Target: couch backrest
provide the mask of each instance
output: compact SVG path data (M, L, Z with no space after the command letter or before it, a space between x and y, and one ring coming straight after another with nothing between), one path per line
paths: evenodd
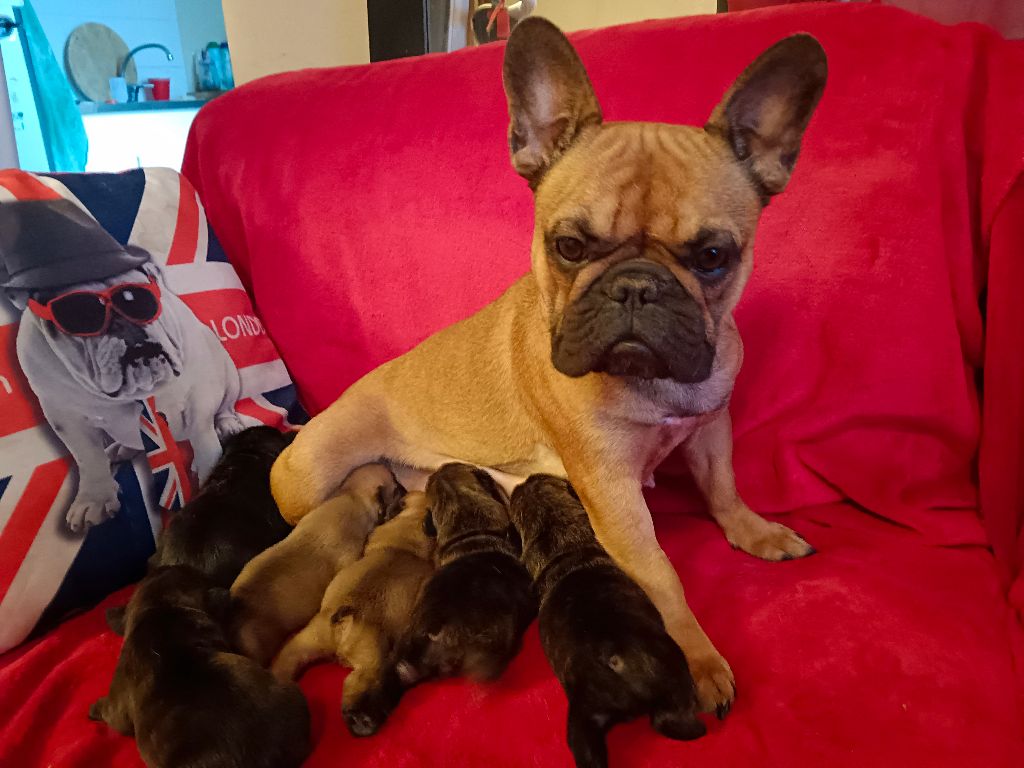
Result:
M972 464L978 445L979 413L976 379L982 360L982 317L979 306L987 225L1022 161L1021 108L1009 85L1024 78L1020 51L980 26L949 28L889 8L829 5L646 23L573 35L608 118L702 124L728 85L756 54L786 34L806 30L818 36L829 55L830 80L788 190L765 210L756 246L755 273L737 312L747 355L734 397L737 475L748 501L768 511L846 498L903 523L928 528L934 509L970 509L977 503ZM312 410L322 409L360 375L490 301L527 268L532 219L530 192L508 164L500 44L451 54L360 67L288 73L252 83L205 106L194 126L184 169L202 193L212 224L254 294L255 302ZM1001 110L1017 116L1000 127L994 117ZM671 476L682 464L671 459L663 470Z

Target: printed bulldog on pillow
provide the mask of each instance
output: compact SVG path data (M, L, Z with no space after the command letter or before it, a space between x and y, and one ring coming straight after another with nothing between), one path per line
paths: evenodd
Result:
M177 172L148 168L122 174L38 176L18 171L0 171L0 651L141 576L169 514L182 507L219 458L222 439L246 427L263 423L286 430L305 419L289 376L206 222L194 190Z
M119 511L118 486L110 468L144 451L140 422L146 408L164 420L177 439L189 440L194 452L194 470L201 483L220 455L220 440L245 427L234 408L240 393L239 372L218 339L166 285L149 253L135 246L120 246L94 219L68 199L18 202L0 206L0 249L8 275L0 284L22 313L17 339L17 358L48 422L78 466L78 489L65 517L72 532L101 523Z

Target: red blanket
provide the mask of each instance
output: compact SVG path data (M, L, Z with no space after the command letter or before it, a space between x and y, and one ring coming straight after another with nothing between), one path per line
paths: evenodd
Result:
M737 481L749 502L789 523L818 547L817 557L780 564L762 563L732 550L704 516L677 459L669 458L650 497L662 542L677 566L695 611L736 672L740 694L730 717L699 741L681 745L658 737L642 721L612 732L612 765L898 766L1014 768L1024 765L1022 629L1005 595L1024 553L1020 539L1024 305L1021 301L1024 192L1011 193L1024 165L1024 50L979 27L946 28L891 9L837 4L644 24L575 36L608 118L700 123L744 64L782 35L802 29L818 35L830 56L830 80L789 190L766 210L758 238L755 272L737 315L748 351L734 399ZM323 408L360 374L490 300L527 267L531 220L529 192L508 166L499 45L448 56L277 76L240 89L204 107L195 124L185 170L203 195L212 224L248 283L268 328L313 411ZM305 675L318 746L310 765L395 766L569 766L564 740L565 703L531 633L523 653L499 684L483 688L455 681L414 690L377 738L350 740L339 717L341 670L324 666ZM136 766L134 743L83 719L88 702L105 691L119 644L94 611L0 662L0 766Z

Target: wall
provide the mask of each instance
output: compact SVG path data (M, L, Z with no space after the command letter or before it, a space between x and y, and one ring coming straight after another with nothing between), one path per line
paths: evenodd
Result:
M717 0L538 0L535 15L545 16L566 31L594 28L650 19L675 17L716 12Z
M130 49L145 43L160 43L169 48L175 58L170 63L160 50L147 50L140 53L135 59L140 81L153 77L171 78L171 98L182 98L191 86L186 74L191 70L191 59L184 59L175 0L34 0L33 5L58 60L62 62L66 40L73 29L82 23L95 22L107 25L120 35Z
M222 42L227 39L223 14L219 0L176 0L177 14L181 45L185 58L186 71L188 76L189 90L195 89L195 78L194 57L197 52L205 48L209 42Z
M240 84L264 75L303 68L365 63L369 61L366 1L362 0L295 0L289 4L277 0L223 0L224 14L236 83Z
M2 49L0 49L0 168L18 167L19 162L13 127L11 108L3 62Z

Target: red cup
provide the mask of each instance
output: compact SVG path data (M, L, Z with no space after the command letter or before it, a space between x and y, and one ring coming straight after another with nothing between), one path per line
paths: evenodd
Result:
M170 79L166 78L149 78L146 82L152 86L150 90L150 100L155 101L168 101L170 92Z

